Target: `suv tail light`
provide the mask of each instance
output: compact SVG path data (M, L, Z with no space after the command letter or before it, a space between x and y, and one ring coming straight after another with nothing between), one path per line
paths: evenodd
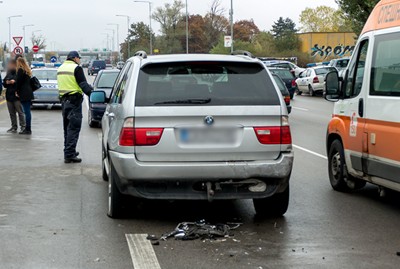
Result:
M319 78L318 77L314 77L313 82L314 84L319 83Z
M284 116L282 118L282 126L274 127L255 127L254 130L258 139L260 143L265 145L292 144L292 140L291 133L288 120L288 117Z
M290 95L286 95L288 96L284 96L284 100L286 105L290 105Z
M123 127L120 134L119 145L122 146L153 146L158 144L162 136L164 129L162 128L134 128L134 118L127 118L124 123Z

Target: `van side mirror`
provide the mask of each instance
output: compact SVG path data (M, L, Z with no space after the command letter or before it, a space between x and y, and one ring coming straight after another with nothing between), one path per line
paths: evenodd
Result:
M106 93L103 91L93 91L91 94L89 99L90 103L97 104L102 104L106 103Z
M326 75L325 82L325 98L326 100L335 102L339 100L340 96L340 82L339 75L337 71L331 71Z

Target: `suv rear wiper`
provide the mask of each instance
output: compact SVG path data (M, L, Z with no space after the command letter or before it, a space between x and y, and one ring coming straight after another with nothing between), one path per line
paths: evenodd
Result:
M206 98L208 99L192 99L180 100L168 101L155 103L154 105L161 105L166 104L164 105L173 104L199 104L199 105L203 104L207 104L211 102L211 98Z

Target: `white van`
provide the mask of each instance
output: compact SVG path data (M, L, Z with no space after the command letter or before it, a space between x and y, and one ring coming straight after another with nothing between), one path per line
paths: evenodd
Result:
M327 135L327 147L329 162L329 174L332 187L339 191L347 191L361 188L368 182L375 184L382 187L400 191L400 118L400 17L398 13L400 5L400 0L382 0L377 4L364 28L359 39L348 67L340 84L337 72L332 72L327 75L326 82L326 99L336 102L332 119L329 124Z

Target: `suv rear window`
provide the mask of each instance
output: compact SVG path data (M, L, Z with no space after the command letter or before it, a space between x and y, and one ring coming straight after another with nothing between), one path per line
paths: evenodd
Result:
M257 63L229 62L185 62L175 63L150 64L143 67L140 72L136 100L136 106L155 106L200 105L217 106L280 105L279 97L267 72L263 66Z

